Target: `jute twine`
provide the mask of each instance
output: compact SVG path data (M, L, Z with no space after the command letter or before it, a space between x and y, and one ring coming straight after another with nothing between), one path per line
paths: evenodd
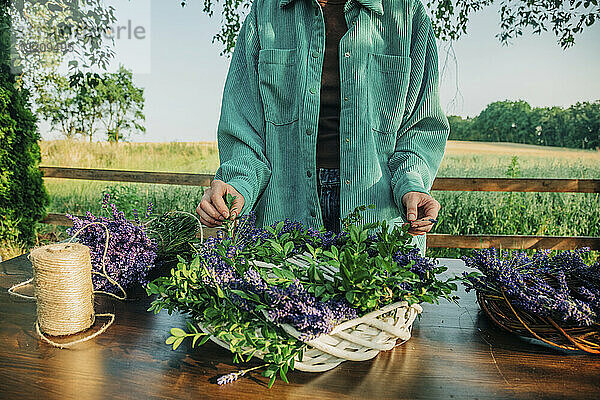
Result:
M13 286L7 290L12 295L22 298L37 301L37 320L35 326L37 334L46 342L60 348L67 348L79 343L89 340L101 334L113 323L115 318L115 314L94 314L94 293L105 294L124 301L128 295L120 284L107 275L105 263L110 236L108 229L103 223L95 222L87 224L73 235L68 242L48 245L31 250L29 257L33 267L33 278ZM84 245L72 242L82 231L91 225L99 225L104 227L106 231L106 241L102 261L102 272L92 271L90 249ZM57 343L45 335L63 336L82 332L88 329L94 324L96 317L108 317L109 321L97 331L80 339L64 343ZM100 275L119 288L123 295L119 296L112 293L101 291L93 291L92 274ZM33 283L35 297L29 296L18 293L14 290Z
M93 298L94 294L104 294L120 300L127 300L127 293L121 285L107 274L105 262L109 246L110 234L107 225L101 222L91 222L82 227L65 243L53 244L37 248L31 251L29 256L33 267L33 278L13 286L7 290L11 295L30 300L37 300L37 320L35 326L37 334L47 343L60 348L67 348L79 343L89 340L103 333L115 320L115 314L94 314ZM77 243L72 243L81 232L92 225L100 225L105 229L106 238L102 260L102 272L92 270L90 251L88 247ZM94 333L79 339L65 343L57 343L45 335L58 336L69 335L85 331L93 325L96 317L108 317L109 321ZM122 296L103 291L93 291L92 274L98 275L106 279L121 291ZM18 293L14 290L33 283L35 296L29 296ZM178 212L190 215L199 223L201 243L204 239L202 224L194 215L186 212Z

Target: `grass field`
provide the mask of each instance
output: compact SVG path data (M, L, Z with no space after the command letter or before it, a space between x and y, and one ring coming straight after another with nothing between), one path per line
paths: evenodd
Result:
M458 234L480 233L497 234L533 234L558 235L600 236L600 194L512 193L434 192L434 196L441 202L443 207L436 232ZM444 177L499 177L512 176L550 178L600 178L600 152L503 143L465 142L450 141L438 175ZM56 141L41 142L42 165L204 173L213 173L219 164L216 143L126 143L118 144ZM152 201L157 212L173 209L193 211L202 196L202 188L162 185L106 183L47 178L46 184L51 197L50 212L68 212L76 214L99 209L103 192L111 192L118 205L123 208L143 209ZM461 252L454 250L431 250L430 255L458 256ZM63 234L60 228L43 227L42 232ZM507 173L515 155L517 159L517 166Z

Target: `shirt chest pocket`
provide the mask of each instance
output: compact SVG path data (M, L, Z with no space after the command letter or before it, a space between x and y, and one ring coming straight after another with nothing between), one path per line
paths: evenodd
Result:
M404 112L410 77L411 61L410 57L405 56L370 53L368 61L368 93L370 122L373 130L383 133L395 133L399 130L402 120Z
M265 121L277 125L285 125L299 120L298 101L298 72L297 53L295 49L263 49L259 51L258 66L259 88L265 112Z

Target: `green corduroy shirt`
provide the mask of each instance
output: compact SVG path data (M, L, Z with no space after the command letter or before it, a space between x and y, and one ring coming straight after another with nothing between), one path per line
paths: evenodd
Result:
M403 195L410 191L429 193L444 153L449 130L448 121L440 106L438 83L438 54L431 22L420 0L348 0L344 8L348 30L339 44L341 98L340 135L341 215L345 216L357 206L375 204L375 209L363 213L365 222L384 219L394 223L405 222L405 211L401 201ZM217 133L220 162L215 178L230 184L245 198L245 204L241 212L256 211L258 225L266 225L288 217L316 228L323 224L317 191L316 146L320 104L320 86L325 45L325 28L323 14L317 0L255 0L240 29L225 84ZM424 252L425 236L417 236L414 241Z

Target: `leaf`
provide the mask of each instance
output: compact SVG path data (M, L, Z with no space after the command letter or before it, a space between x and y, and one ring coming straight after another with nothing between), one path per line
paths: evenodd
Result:
M176 339L173 344L173 350L176 350L182 342L184 339L184 337L180 337Z
M178 337L184 337L186 336L186 332L183 330L179 328L172 328L170 331L173 336Z
M346 298L349 303L352 304L354 301L355 297L355 293L353 292L346 292L345 295Z
M323 286L317 286L315 289L315 297L319 298L325 291L325 287Z
M196 327L189 321L186 322L190 332L198 333L198 331Z
M274 384L276 379L276 375L275 374L271 376L269 380L268 388L270 389L273 385Z
M279 253L283 253L283 248L279 243L272 240L271 241L271 246Z
M289 383L288 379L287 378L286 373L283 368L280 368L279 370L279 374L281 378L284 382Z
M205 335L202 339L198 345L199 346L201 346L207 342L210 338L210 336L209 335Z
M166 339L165 343L168 345L170 345L174 343L177 338L176 336L170 336Z
M294 243L290 241L290 242L285 243L284 248L284 250L285 254L289 254L294 248Z
M245 292L240 290L232 289L231 288L230 292L237 295L242 298L245 299L250 300L254 300Z

